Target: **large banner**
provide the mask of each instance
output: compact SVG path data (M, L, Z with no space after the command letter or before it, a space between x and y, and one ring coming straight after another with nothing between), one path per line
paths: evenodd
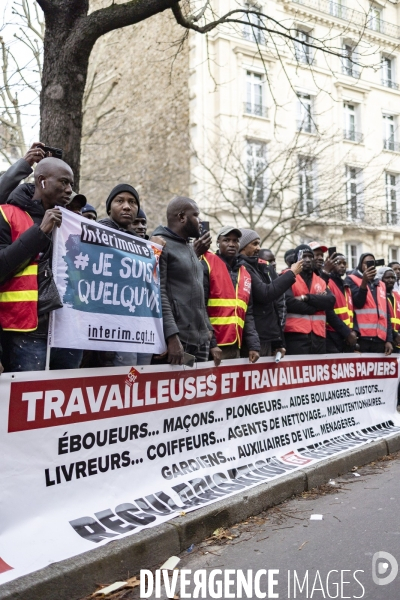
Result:
M275 364L272 359L262 359L253 366L245 360L225 361L218 369L208 362L191 369L178 367L140 367L129 375L126 368L5 374L0 376L0 470L1 492L0 523L0 584L45 566L163 522L180 514L217 501L340 453L400 431L400 419L397 410L398 359L374 355L352 356L292 357Z
M64 306L51 313L49 340L51 346L68 348L149 353L162 353L165 349L162 322L159 269L159 257L163 248L148 241L107 227L79 216L62 208L62 225L54 232L53 266L54 278Z

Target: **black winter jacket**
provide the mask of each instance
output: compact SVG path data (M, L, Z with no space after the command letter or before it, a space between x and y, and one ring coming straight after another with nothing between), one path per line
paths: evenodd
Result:
M280 308L277 304L284 296L285 292L294 284L296 277L290 269L278 277L274 275L264 261L260 261L257 257L248 257L240 254L239 264L243 264L251 275L252 283L253 312L255 325L261 344L275 341L279 342L278 346L282 348L284 339L280 315Z
M205 344L209 339L212 329L208 316L204 300L203 279L203 271L200 262L193 249L192 245L184 239L162 226L158 226L152 235L162 237L166 242L160 258L160 288L162 307L164 332L165 340L177 333L182 343L196 346Z
M346 284L348 284L352 292L354 308L362 309L365 304L367 296L367 288L363 289L361 288L362 274L358 269L352 271L351 275L356 276L360 283L356 283L348 276L345 280ZM377 288L379 284L379 279L375 279L367 284L371 292L375 302L377 305ZM393 342L393 336L391 324L389 307L387 302L387 321L389 325L388 328L386 342ZM353 326L359 335L361 335L358 326L356 314L354 311L354 324Z
M249 350L260 351L260 340L255 325L253 313L253 303L252 294L251 292L246 315L243 333L243 344ZM240 262L239 257L233 264L229 264L218 252L216 254L222 259L226 266L232 281L234 288L236 288L238 273L240 267L242 263ZM203 259L202 263L204 275L204 291L205 303L207 306L210 290L210 285L208 265Z
M0 178L0 204L6 203L10 193L18 186L22 179L24 179L32 173L32 169L25 159L21 158L12 165L9 168Z

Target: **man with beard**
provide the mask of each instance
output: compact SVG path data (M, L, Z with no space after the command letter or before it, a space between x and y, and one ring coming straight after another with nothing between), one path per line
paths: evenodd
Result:
M394 288L396 281L396 274L392 268L388 267L382 267L377 270L377 278L385 284L392 327L393 333L393 352L398 354L400 351L400 293L395 291Z
M252 288L253 312L256 329L260 339L261 350L259 355L264 356L275 355L279 351L283 357L286 352L280 313L279 301L284 298L284 293L296 282L296 276L301 272L302 262L293 264L290 269L278 277L274 267L264 259L260 257L260 238L256 231L248 229L241 229L239 264L243 264L251 275ZM248 357L248 349L244 343L240 355ZM269 250L263 252L269 252L275 258Z
M345 280L351 288L354 308L354 330L358 332L359 338L360 351L368 353L383 353L387 356L391 354L393 349L392 342L393 338L388 301L386 295L385 284L376 277L375 257L370 253L365 253L360 256L357 268L350 273Z
M321 275L322 270L324 267L324 253L328 251L328 247L318 242L314 241L308 244L313 251L314 259L314 263L313 267L315 272L319 275Z
M222 359L230 359L239 358L243 342L247 346L249 362L254 363L259 359L260 345L259 338L256 330L252 311L251 278L246 268L238 259L239 246L242 235L241 231L235 227L225 226L218 233L217 240L218 250L216 255L209 251L205 252L203 258L204 280L204 291L208 314L215 333L216 341L222 352Z
M296 281L291 288L286 292L287 314L285 329L285 335L287 354L326 354L326 311L334 308L335 298L327 287L326 282L313 271L314 254L309 245L301 245L296 248L295 255L295 261L303 260L303 268L301 273L296 277Z
M205 305L203 283L203 269L189 239L200 237L200 212L196 202L186 197L175 196L167 206L167 227L158 226L153 233L153 240L165 243L160 259L160 280L164 333L167 344L169 363L179 365L183 363L185 353L193 355L199 363L207 361L210 352L217 367L221 360L221 351L217 348Z
M351 291L349 285L343 280L346 274L347 264L345 256L339 253L335 253L326 260L323 273L321 274L335 298L335 304L333 310L327 311L327 332L326 347L327 353L335 353L350 352L354 350L357 343L357 335L353 328L353 304Z

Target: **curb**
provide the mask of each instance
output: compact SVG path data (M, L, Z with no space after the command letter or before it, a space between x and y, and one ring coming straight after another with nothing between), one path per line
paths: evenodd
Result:
M316 465L299 470L269 483L261 484L246 491L245 495L239 494L189 513L184 517L178 517L168 522L71 558L51 565L45 568L0 586L0 600L75 600L91 593L98 584L111 582L131 577L143 568L150 568L163 562L171 555L178 555L192 544L200 542L211 534L217 527L229 527L278 504L294 495L307 491L351 470L355 466L362 466L377 459L400 450L400 433L389 438L369 443L359 448L322 461Z

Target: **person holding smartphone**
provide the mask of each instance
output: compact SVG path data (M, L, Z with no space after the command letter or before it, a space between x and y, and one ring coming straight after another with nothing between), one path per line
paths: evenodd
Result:
M353 329L353 317L354 313L352 296L349 284L344 281L344 276L346 275L347 263L346 259L344 255L336 252L336 248L329 248L329 255L325 262L324 267L321 273L321 277L325 280L330 290L335 297L335 304L333 310L327 311L327 338L326 345L327 353L334 353L351 352L357 348L357 334Z
M400 355L400 293L393 290L396 280L396 275L393 269L389 267L382 267L377 270L377 278L385 284L393 333L393 352Z
M345 282L350 286L354 307L354 329L359 337L360 352L369 353L383 353L387 356L393 352L393 339L388 302L384 283L377 278L377 274L374 255L370 253L363 253L360 258L356 269L346 277Z

